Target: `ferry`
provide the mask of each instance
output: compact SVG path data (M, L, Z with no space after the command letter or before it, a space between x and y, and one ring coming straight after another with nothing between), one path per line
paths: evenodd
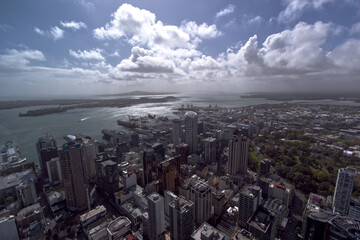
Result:
M27 159L22 157L20 153L20 151L11 141L7 141L2 149L0 154L1 168L4 169L14 166L19 165L26 162L28 160Z

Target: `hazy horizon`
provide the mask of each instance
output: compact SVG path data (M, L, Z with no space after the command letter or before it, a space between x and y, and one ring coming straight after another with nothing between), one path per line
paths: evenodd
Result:
M352 91L359 86L360 46L360 2L356 0L335 1L331 0L235 1L166 1L162 0L121 2L92 0L73 1L67 0L51 1L39 0L18 4L14 1L4 1L0 10L0 85L0 95L10 97L14 96L89 95L112 94L137 90L146 91L172 91L243 92L275 91L284 92L323 92Z

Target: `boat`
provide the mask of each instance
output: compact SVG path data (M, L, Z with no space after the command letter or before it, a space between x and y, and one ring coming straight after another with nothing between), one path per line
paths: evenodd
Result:
M112 135L115 135L120 134L125 135L125 132L124 132L120 130L114 130L105 129L101 130L101 132L104 136L105 139L110 139Z
M24 158L21 156L19 148L14 145L11 141L7 141L2 149L0 154L1 156L1 167L4 169L14 166L19 165L26 162L27 160L28 159Z
M140 126L135 123L133 122L128 122L120 120L117 120L117 124L124 127L134 129L132 128L137 128Z

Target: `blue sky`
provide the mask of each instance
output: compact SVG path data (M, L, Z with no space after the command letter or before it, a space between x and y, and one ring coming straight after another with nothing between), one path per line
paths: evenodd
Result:
M30 0L26 1L2 0L0 6L0 94L4 96L27 95L60 95L112 93L129 91L137 89L155 91L226 91L235 92L258 91L293 91L297 90L331 91L360 89L360 0L240 0L236 1L212 0L173 1L169 0L116 1L104 0Z

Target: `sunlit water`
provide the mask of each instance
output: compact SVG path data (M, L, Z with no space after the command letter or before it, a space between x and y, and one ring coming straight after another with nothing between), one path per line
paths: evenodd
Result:
M237 94L220 94L180 94L174 95L181 98L173 102L161 103L141 104L123 108L100 108L78 109L70 110L66 112L34 117L18 117L19 112L25 112L31 109L42 108L46 106L37 107L19 108L7 110L0 110L0 145L8 140L12 141L20 148L22 155L30 161L38 162L35 144L38 138L46 134L53 135L56 139L59 146L66 141L62 138L69 134L83 133L103 142L101 131L103 129L125 129L115 123L117 119L128 120L128 115L141 116L147 116L149 113L157 116L166 116L171 119L176 117L173 113L176 108L182 105L192 104L195 106L201 106L216 105L224 107L245 106L269 103L267 104L281 103L281 101L274 101L262 99L246 98L242 98ZM328 104L339 104L360 106L360 104L346 101L341 101L325 100L323 101L292 101L297 102ZM152 96L156 98L161 96Z

